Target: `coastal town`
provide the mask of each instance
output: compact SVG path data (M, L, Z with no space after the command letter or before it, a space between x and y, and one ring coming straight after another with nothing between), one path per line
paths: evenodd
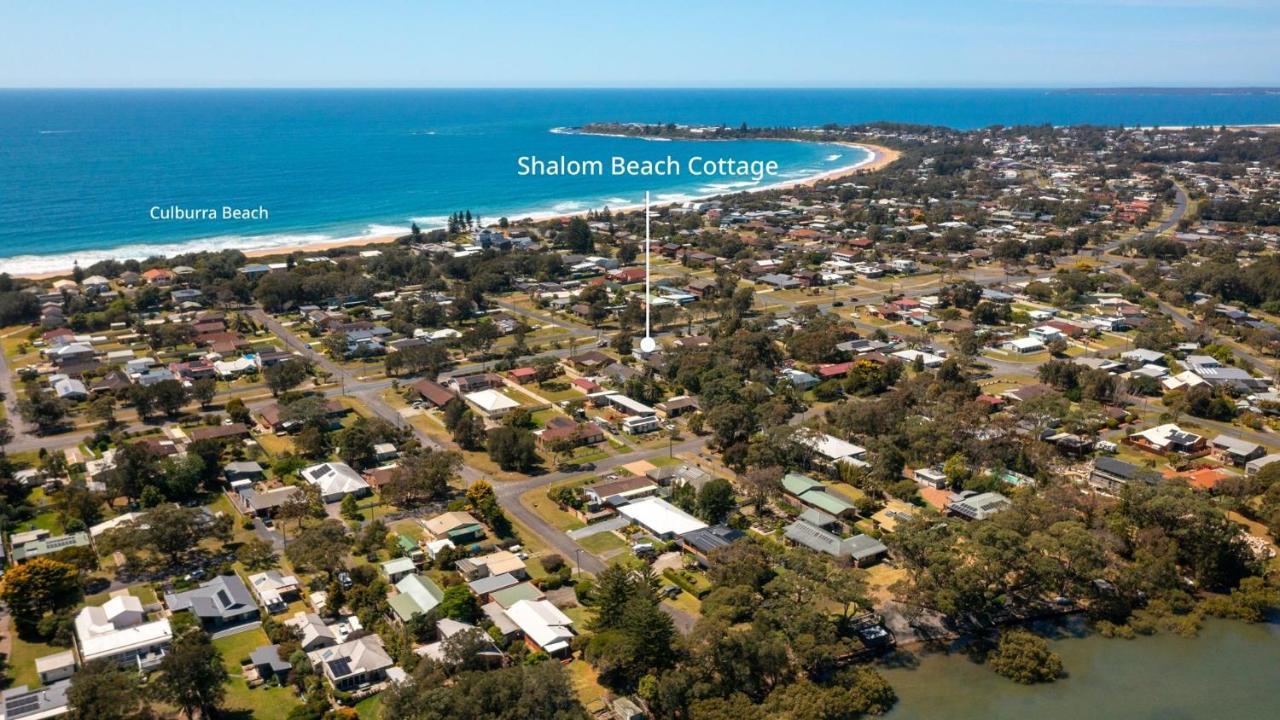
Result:
M656 138L782 139L859 145L873 162L806 182L641 209L604 209L549 219L483 218L459 209L441 229L410 228L385 242L251 254L233 250L100 263L45 277L0 277L0 533L4 720L161 717L356 718L845 719L889 713L897 695L882 671L926 649L962 645L1010 683L1072 682L1035 625L1075 621L1118 643L1143 634L1194 635L1208 617L1258 623L1280 604L1280 133L1262 128L995 127L967 131L896 123L797 129L600 123L581 132ZM656 349L641 348L648 321Z

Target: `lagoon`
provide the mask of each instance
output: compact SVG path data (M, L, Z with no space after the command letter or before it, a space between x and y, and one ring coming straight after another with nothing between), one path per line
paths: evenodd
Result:
M1051 641L1052 649L1060 654L1069 676L1049 685L1023 686L1006 679L961 654L925 654L917 667L881 669L900 697L898 703L885 720L1168 720L1245 720L1280 717L1280 623L1253 625L1232 621L1210 620L1195 639L1166 634L1129 640L1110 639L1094 634Z

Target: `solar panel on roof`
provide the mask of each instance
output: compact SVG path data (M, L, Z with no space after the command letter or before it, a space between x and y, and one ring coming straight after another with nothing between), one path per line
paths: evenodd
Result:
M332 672L335 677L343 677L350 674L351 670L349 660L345 658L340 658L330 662L329 665Z
M6 714L11 715L24 713L39 706L40 701L37 695L33 694L28 694L13 699L6 702Z
M225 590L218 590L216 594L218 600L220 604L224 607L228 607L232 605L232 602Z

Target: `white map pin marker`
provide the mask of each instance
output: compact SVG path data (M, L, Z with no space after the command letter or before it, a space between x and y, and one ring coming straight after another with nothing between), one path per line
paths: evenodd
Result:
M656 341L651 334L651 319L650 246L650 193L646 190L645 195L645 336L640 343L640 350L645 353L653 353L657 347Z

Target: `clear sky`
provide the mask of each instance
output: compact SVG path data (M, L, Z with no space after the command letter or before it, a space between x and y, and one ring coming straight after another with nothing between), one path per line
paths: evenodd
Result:
M146 0L0 0L0 87L817 87L1012 87L1176 85L1187 86L1280 85L1280 0L683 0L582 1L434 0L221 0L198 3Z

